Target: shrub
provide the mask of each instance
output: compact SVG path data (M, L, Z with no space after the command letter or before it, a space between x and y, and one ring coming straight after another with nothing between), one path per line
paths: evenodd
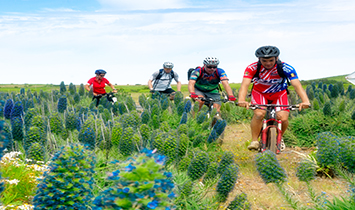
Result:
M66 92L66 87L64 83L64 82L63 80L60 84L60 93L63 94Z
M241 194L236 195L235 199L228 205L227 209L234 210L249 210L251 209L251 205L247 199L247 195L245 193L241 193Z
M300 181L308 182L314 179L315 179L316 171L316 165L312 162L306 159L304 159L304 160L300 162L298 167L297 168L296 175Z
M193 180L199 179L200 178L207 172L209 164L209 158L207 153L202 151L198 152L197 152L191 161L191 162L188 168L187 175Z
M257 154L256 157L256 166L259 173L265 183L277 183L284 182L286 179L286 175L285 171L280 165L276 157L275 153L271 152L270 150L266 150L265 152Z
M40 128L36 127L31 127L26 133L26 134L24 142L24 148L26 152L27 152L32 143L39 142L42 146L44 142L42 142L41 132Z
M337 164L338 160L337 161L339 151L339 147L337 141L337 136L329 132L324 132L317 135L317 145L318 149L316 154L317 162L323 167L333 167Z
M80 96L84 96L85 92L85 89L83 84L81 83L79 88L79 92L78 90Z
M330 101L327 101L324 105L323 110L323 114L326 116L331 116L332 114L331 105Z
M27 150L26 153L26 158L32 160L34 162L40 161L44 161L45 159L45 151L42 143L38 142L33 142Z
M38 185L38 189L36 195L33 200L33 204L37 210L44 209L89 209L91 205L91 200L93 196L92 191L92 187L94 183L93 175L94 173L94 167L96 160L94 155L90 152L84 149L84 146L80 145L63 146L53 157L49 166L50 170L44 173L44 177Z
M59 113L64 113L64 112L67 108L67 99L66 95L62 95L59 99L58 101L57 108Z
M19 117L15 117L11 119L12 135L14 140L18 141L22 141L24 137L23 124L23 122L21 118Z
M12 108L10 116L11 119L15 117L20 117L22 118L24 114L23 112L23 108L22 103L21 101L17 101Z
M144 153L141 154L128 159L124 162L118 164L118 170L114 171L109 175L108 179L114 183L114 186L106 189L93 201L95 205L94 210L105 209L170 209L174 207L173 200L176 197L174 191L174 185L172 181L172 174L164 170L165 157L161 155L152 153L152 151L147 150L143 150Z
M234 154L230 151L225 151L223 154L223 155L220 162L219 161L218 169L218 173L222 175L225 171L228 166L233 163L234 163L234 158L235 158Z
M120 151L122 155L127 156L132 154L134 150L134 145L133 138L134 132L132 128L131 127L127 127L123 132L119 145L119 151Z
M239 170L237 165L235 164L230 164L226 169L217 184L216 190L219 195L219 198L221 201L225 201L227 199L228 195L233 189L238 177L238 174Z
M65 113L65 128L68 130L72 131L76 129L77 119L77 118L74 112L73 111L69 111Z
M54 112L50 115L49 119L50 129L52 133L58 134L62 134L64 129L62 121L58 113L59 112Z
M14 105L14 103L12 99L8 99L5 104L4 107L4 115L5 119L10 119L11 117L11 111Z

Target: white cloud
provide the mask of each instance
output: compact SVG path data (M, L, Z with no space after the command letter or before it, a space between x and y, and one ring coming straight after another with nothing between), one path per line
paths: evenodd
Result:
M186 7L186 5L184 1L180 0L128 0L130 1L124 0L99 0L99 1L102 5L104 10L147 10L168 9L173 9Z
M0 77L0 83L49 83L58 84L63 81L68 84L72 82L76 84L85 83L92 76L95 69L102 68L108 71L108 78L112 83L125 84L146 83L151 73L161 67L163 62L169 60L175 64L175 70L179 73L183 83L187 83L186 74L187 69L201 64L204 57L215 56L221 59L221 67L225 69L231 82L241 82L242 73L247 65L256 60L254 54L255 49L262 45L277 45L281 50L281 58L295 67L301 79L308 79L349 73L355 71L349 68L352 58L355 39L355 15L351 12L340 10L328 10L337 6L335 1L307 2L302 0L286 4L234 7L225 4L225 9L208 9L192 11L187 9L143 12L75 12L69 11L43 12L35 14L17 14L0 16L0 69L11 69L12 77ZM183 6L184 3L169 1L169 5L161 5L161 8L168 8L178 4ZM159 1L151 1L152 5ZM138 9L136 6L128 9Z

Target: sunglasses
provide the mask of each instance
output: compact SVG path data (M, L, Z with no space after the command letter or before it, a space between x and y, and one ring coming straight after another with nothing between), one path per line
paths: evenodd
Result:
M101 74L98 76L104 77L105 75L106 74Z
M206 68L213 69L217 69L217 66L206 66Z

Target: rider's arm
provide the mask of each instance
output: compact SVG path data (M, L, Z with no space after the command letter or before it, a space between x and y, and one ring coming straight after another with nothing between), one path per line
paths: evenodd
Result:
M177 91L181 92L181 82L179 80L177 83Z
M194 93L195 91L195 86L194 88L196 81L197 80L189 80L188 87L189 93Z
M86 90L89 91L90 91L90 84L86 84L85 87Z
M110 83L107 84L107 85L112 88L113 92L117 92L116 88Z
M248 91L249 86L251 83L251 79L249 78L243 78L240 89L239 88L238 100L238 104L241 106L247 107L248 109L248 103L246 102L246 98Z
M228 95L229 96L233 96L233 93L231 87L229 85L228 80L222 80L221 82Z
M150 90L153 90L152 80L149 80L148 82L148 86Z
M300 97L302 101L303 102L299 104L299 109L301 112L302 108L308 108L310 104L308 97L299 80L300 79L294 79L290 81L291 84L294 88L299 97Z

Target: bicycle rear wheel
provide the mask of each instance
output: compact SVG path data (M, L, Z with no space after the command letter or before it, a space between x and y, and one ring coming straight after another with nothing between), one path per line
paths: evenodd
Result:
M273 127L271 127L270 129L269 127L268 134L268 146L269 150L276 154L277 152L277 128Z

